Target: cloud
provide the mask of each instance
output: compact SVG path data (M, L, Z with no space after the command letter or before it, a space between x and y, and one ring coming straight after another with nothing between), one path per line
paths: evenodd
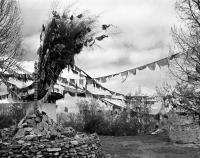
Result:
M24 20L23 33L25 37L27 36L31 36L36 34L40 32L41 30L42 24L46 22L47 21L50 9L50 1L48 0L27 0L19 0L19 2L21 9L22 15Z
M80 12L80 10L88 10L92 13L100 15L99 21L103 24L112 24L114 25L108 33L112 36L97 44L101 47L96 46L92 49L85 48L75 59L77 64L92 76L96 77L125 70L131 68L143 65L161 58L168 56L168 47L170 39L170 27L176 24L176 15L174 9L174 0L160 1L162 0L128 0L124 1L118 0L79 0L75 6L73 7L76 12ZM51 1L47 0L19 0L24 18L24 28L25 44L29 47L26 59L31 60L37 58L36 52L39 46L39 36L41 25L47 21L50 11ZM161 75L163 70L159 70L155 72L157 73L147 72L143 74L139 73L134 81L132 80L128 81L127 84L121 84L117 82L114 82L107 84L126 93L130 86L136 87L140 85L150 91L154 88L158 81L164 81L165 77L160 77L166 75ZM67 2L63 0L60 4L72 3L76 0L68 0ZM151 80L149 80L149 75L152 75Z
M24 47L25 53L23 59L26 61L36 60L38 58L37 55L37 51L39 47L40 42L39 39L39 34L33 34L35 35L25 37L24 40Z

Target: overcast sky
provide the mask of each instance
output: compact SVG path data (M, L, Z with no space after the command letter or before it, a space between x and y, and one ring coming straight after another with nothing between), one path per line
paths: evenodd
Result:
M88 10L94 14L100 15L100 24L113 24L117 28L113 28L113 32L120 32L120 34L114 35L103 41L98 43L100 47L94 46L94 49L84 49L79 55L75 57L76 64L87 72L93 77L97 77L114 73L146 64L147 63L152 62L169 55L168 49L170 41L170 30L176 23L177 19L174 7L175 0L81 0L77 1L71 0L61 0L61 6L69 5L75 2L76 12L83 10ZM24 42L28 51L25 60L36 60L36 51L39 46L39 36L42 24L46 22L51 10L51 0L19 0L24 20L23 32L24 36ZM104 85L112 90L114 90L126 94L129 92L133 92L140 86L145 93L153 93L156 85L160 84L169 79L167 68L159 69L157 68L154 72L147 70L140 72L135 76L130 76L125 83L121 83L121 79L112 80Z

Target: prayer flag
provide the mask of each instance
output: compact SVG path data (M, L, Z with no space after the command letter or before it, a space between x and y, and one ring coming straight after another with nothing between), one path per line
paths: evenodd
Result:
M96 78L96 81L99 82L100 82L100 78Z
M83 79L79 79L79 84L82 85L83 85Z
M138 70L142 70L146 68L146 65L139 67Z
M111 76L115 77L119 75L119 73L118 73Z
M136 69L131 69L133 70L129 70L129 74L130 73L134 75L136 75Z
M75 83L75 79L70 79L70 83L76 84Z
M112 77L112 75L110 75L106 77L109 81Z
M93 80L91 79L87 79L87 84L90 85L88 84L93 84Z
M75 65L75 71L80 72L82 71L77 67Z
M95 86L99 89L102 87L100 86L102 85L98 84Z
M102 83L105 83L106 82L106 78L104 77L102 77L101 80Z
M148 64L147 66L150 70L154 71L156 67L156 63L150 63L152 64Z
M81 78L86 77L84 75L80 73L80 76Z
M126 72L122 72L121 74L122 78L123 76L127 77L128 73L128 71L124 71Z
M178 53L176 54L170 55L172 56L168 59L173 60L175 58L181 57L180 56L180 54Z
M192 83L199 80L200 79L196 76L194 76L188 75L188 82L191 83Z
M157 61L158 66L160 67L168 65L169 66L168 58L164 58L164 59Z
M121 82L123 82L127 79L128 75L128 71L124 71L126 72L122 72L121 74L123 81Z
M73 74L76 74L77 76L78 72L77 71L72 69Z

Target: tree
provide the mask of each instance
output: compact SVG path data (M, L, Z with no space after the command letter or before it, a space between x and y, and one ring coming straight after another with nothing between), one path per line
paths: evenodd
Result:
M86 12L78 14L71 15L69 8L61 13L56 11L52 11L52 16L47 24L42 26L42 30L40 36L41 44L38 50L39 57L38 66L37 80L38 86L38 94L37 99L39 100L45 97L52 88L57 81L61 72L68 67L73 69L74 65L74 56L80 53L84 47L91 47L98 41L102 41L103 39L108 37L105 32L109 25L103 25L100 27L101 31L98 31L98 28L96 26L98 17L92 16ZM35 82L27 87L20 89L16 89L18 93L22 93L22 95L29 90L33 89ZM22 97L23 100L33 101L34 97L34 93L32 93Z
M12 68L12 66L16 64L16 61L14 59L18 58L20 54L21 38L21 30L22 22L20 14L20 11L16 0L1 0L0 3L0 67L4 70L6 70L8 68Z
M179 55L179 58L175 58L171 64L171 72L176 79L177 83L173 91L171 91L171 95L170 99L173 106L181 108L193 114L200 115L200 94L198 90L200 86L200 0L177 0L175 6L179 16L183 23L182 28L178 28L174 27L172 30L172 35L174 44L171 50L174 54Z

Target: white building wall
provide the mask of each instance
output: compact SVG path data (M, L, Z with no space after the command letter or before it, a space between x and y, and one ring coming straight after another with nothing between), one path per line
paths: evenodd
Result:
M52 119L53 119L54 122L57 122L56 111L56 104L50 103L43 103L43 104L39 106L39 110L42 111L43 111Z

